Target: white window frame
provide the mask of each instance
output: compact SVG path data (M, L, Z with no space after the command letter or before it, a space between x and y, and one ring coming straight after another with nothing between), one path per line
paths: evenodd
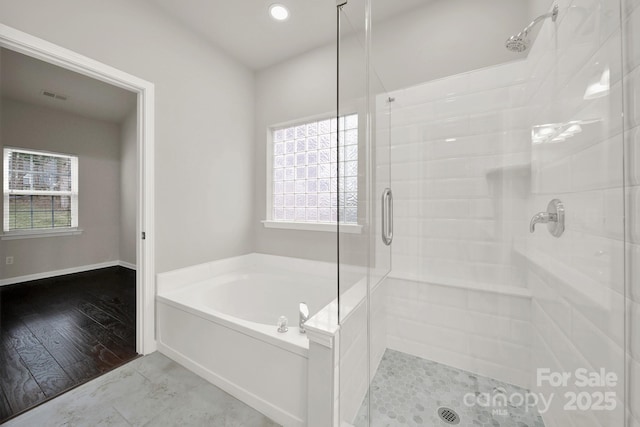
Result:
M268 126L266 132L266 205L265 220L261 221L265 228L325 232L337 232L338 228L338 222L312 222L273 220L273 157L274 143L273 136L275 130L288 127L316 121L331 119L336 117L336 112L309 116ZM360 154L361 142L364 135L364 123L362 111L355 109L348 109L349 112L340 115L345 116L357 114L358 118L358 148L359 154L358 158L359 170L363 160ZM363 230L363 224L354 224L339 223L340 233L357 234L361 234ZM358 221L360 221L360 201L361 197L359 197L358 210ZM358 194L362 191L362 187L359 181L358 190Z
M29 238L58 236L63 235L76 235L82 232L78 227L78 174L79 168L77 155L59 153L15 147L3 147L3 231L2 240L7 240ZM17 152L34 155L65 158L71 160L71 191L52 191L30 190L13 190L9 188L9 152ZM71 226L67 227L63 227L30 229L17 229L11 230L9 222L10 212L9 200L11 195L32 195L55 196L69 196L71 201Z

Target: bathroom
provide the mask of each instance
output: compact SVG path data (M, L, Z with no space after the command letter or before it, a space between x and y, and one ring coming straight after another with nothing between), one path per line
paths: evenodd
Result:
M138 90L139 142L144 140L144 206L139 231L146 233L139 267L137 359L9 420L7 425L95 425L101 422L113 425L199 425L220 415L220 425L273 425L298 426L459 425L639 427L640 423L640 280L640 237L637 226L639 187L640 2L636 0L444 0L252 1L245 2L148 0L82 1L0 0L0 44L114 84ZM92 384L114 386L102 399L68 409L92 393ZM208 393L180 395L183 377ZM217 413L207 399L224 399L235 410ZM172 368L175 378L162 371L155 380L145 362ZM181 418L192 403L212 417ZM134 377L144 382L148 394L135 395ZM12 256L1 241L0 260ZM170 397L181 405L172 415ZM158 393L169 399L159 407ZM150 385L163 384L162 394Z

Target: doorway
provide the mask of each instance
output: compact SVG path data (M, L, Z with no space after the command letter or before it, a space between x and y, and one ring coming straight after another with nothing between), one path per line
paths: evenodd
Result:
M127 164L113 165L111 161L98 162L82 173L95 156L73 158L80 148L66 149L32 146L35 137L25 138L19 143L2 140L3 147L15 151L30 162L47 161L49 185L52 177L56 177L58 186L66 180L83 180L69 186L67 195L48 195L49 207L43 207L44 195L18 194L4 205L4 225L0 247L0 288L6 296L9 290L25 284L22 290L15 293L22 303L33 297L34 308L67 304L77 318L74 326L80 335L73 337L47 332L52 325L33 323L25 337L36 340L47 352L60 368L63 363L69 369L52 370L51 378L39 384L40 393L34 388L30 402L37 404L57 394L56 388L63 392L139 354L147 354L155 350L153 307L154 284L153 245L153 84L6 26L0 25L0 49L27 62L40 62L41 67L56 67L60 73L76 74L80 81L93 81L96 86L111 87L113 91L130 94L127 124L121 123L116 131L107 128L105 133L128 133L131 143L127 148L117 147L117 155L128 152ZM131 172L126 179L120 178L117 194L130 192L134 202L123 203L117 208L129 212L127 219L127 232L123 233L102 223L97 227L84 226L91 215L83 214L82 200L90 194L88 182L103 170L112 171L126 168ZM87 360L80 360L78 351L82 344L78 336L103 335L91 348L85 347L85 353L106 363L82 373L78 367L71 375L71 364L87 366ZM36 89L31 88L30 95L39 99L43 103L72 101L81 101L45 85ZM87 240L91 237L103 242L92 246L94 250L79 250L76 262L65 261L65 242ZM92 108L80 102L82 111L55 111L45 105L30 106L41 113L51 110L60 117L68 112L78 122L101 121L86 117ZM2 374L2 385L6 388L19 387L20 379L12 383L12 373L33 385L34 375L30 370L27 374L6 370ZM36 241L47 242L49 256L42 257L32 248ZM45 165L35 165L32 173L21 176L22 182L31 183ZM16 343L7 339L6 309L3 315L0 331L3 335L3 346ZM38 268L31 271L17 269L31 257L30 261L41 261ZM28 102L12 99L11 114L25 109ZM80 164L76 178L70 174L61 178L59 173L67 167L72 170L74 162ZM92 213L116 209L108 203L101 204L93 202ZM28 242L31 249L21 252L15 242ZM79 299L80 294L98 296L94 302ZM57 291L49 298L40 296L45 289ZM110 348L99 340L127 345ZM22 407L9 413L13 415L33 405L23 403ZM82 325L93 328L94 334L83 333ZM56 372L63 372L72 381L57 378ZM5 170L11 154L3 152ZM42 388L46 381L47 385L58 384L44 393ZM131 243L124 249L118 247L124 239ZM19 365L25 366L24 357L17 353ZM71 289L81 290L71 296L64 294ZM52 218L49 227L43 219L48 215ZM10 197L4 184L5 192L3 203ZM63 347L65 343L72 343L69 352ZM21 72L18 80L25 80L26 73ZM59 124L60 120L53 117L49 121ZM90 290L86 288L88 282L95 284ZM8 209L9 205L14 208L13 217ZM14 220L13 226L7 224L10 217ZM113 360L114 350L121 355ZM104 283L118 283L114 288ZM106 334L111 324L112 335ZM79 200L74 208L74 196ZM46 236L48 231L56 236Z

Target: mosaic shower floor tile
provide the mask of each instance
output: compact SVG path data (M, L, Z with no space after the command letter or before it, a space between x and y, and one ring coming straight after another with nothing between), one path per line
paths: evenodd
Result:
M527 390L510 384L400 352L387 349L371 384L371 427L419 426L432 427L447 427L453 425L461 427L544 427L543 421L536 408L521 403L519 399L526 397ZM356 427L367 427L368 396L366 396L354 423ZM447 423L438 416L438 409L443 407L451 409L459 416L457 424Z

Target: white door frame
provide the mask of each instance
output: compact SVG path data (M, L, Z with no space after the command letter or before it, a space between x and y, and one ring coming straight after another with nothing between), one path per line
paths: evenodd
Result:
M154 220L154 84L64 48L0 23L0 46L44 61L130 91L137 94L137 138L138 172L137 229L136 249L137 259L136 308L136 351L141 354L147 354L156 350L155 329L155 309ZM141 238L143 231L146 236L145 241Z

